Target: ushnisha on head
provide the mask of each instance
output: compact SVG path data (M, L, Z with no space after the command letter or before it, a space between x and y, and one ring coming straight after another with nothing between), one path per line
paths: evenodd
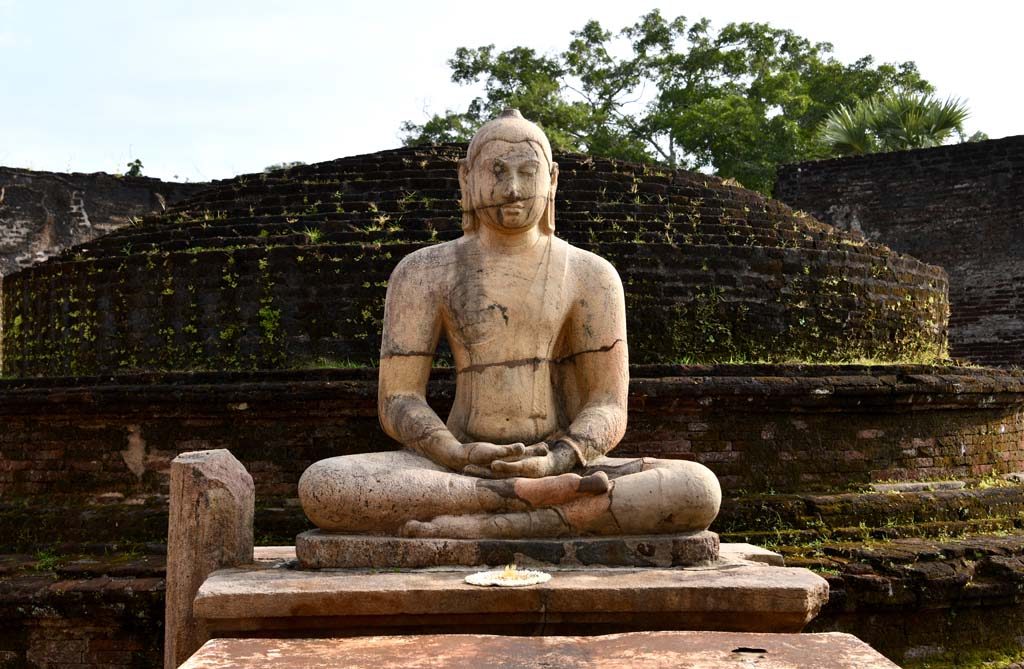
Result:
M470 142L466 158L460 161L459 176L462 193L463 229L465 234L474 234L480 225L485 225L501 233L515 234L539 225L541 233L550 234L554 233L554 201L558 172L557 164L553 162L550 144L541 128L524 118L518 110L508 109L481 127Z

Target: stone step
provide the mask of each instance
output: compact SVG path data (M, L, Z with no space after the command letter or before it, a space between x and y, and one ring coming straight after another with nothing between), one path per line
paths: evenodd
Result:
M307 571L285 568L250 567L215 571L202 585L194 601L194 612L215 635L282 632L362 634L459 631L538 634L613 632L645 630L696 630L798 632L814 617L829 597L827 581L807 570L786 568L731 558L736 552L728 550L715 566L666 569L598 568L548 570L554 577L547 583L521 588L482 588L465 584L464 578L479 568L455 568L381 571L369 570L329 570Z
M527 637L468 635L392 636L342 639L255 639L222 638L209 641L183 665L180 669L270 669L279 667L381 669L416 666L445 667L488 667L494 669L521 669L541 667L604 669L648 669L667 667L685 667L695 669L730 669L755 666L761 669L889 669L898 667L852 635L837 633L799 634L685 632L645 632L582 637Z
M757 494L724 498L721 512L712 529L720 533L723 539L779 543L806 542L814 539L837 540L923 536L937 532L992 531L1013 528L1024 515L1024 486L1011 481L982 479L949 482L939 489L934 481L903 484L920 488L888 492L859 492L784 494Z

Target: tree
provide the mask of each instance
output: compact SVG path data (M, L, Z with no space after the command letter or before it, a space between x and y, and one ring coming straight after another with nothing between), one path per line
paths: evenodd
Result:
M290 169L295 167L307 165L302 161L289 161L287 162L277 163L267 166L263 170L264 175L272 172Z
M684 17L667 20L656 9L614 34L592 20L574 33L565 51L545 56L524 45L500 52L493 45L458 49L449 63L454 83L483 85L483 92L462 112L450 110L423 123L405 122L403 141L408 145L468 140L482 123L507 107L515 107L543 127L557 150L588 152L595 155L715 172L768 194L778 164L829 155L817 132L830 111L893 88L929 94L933 88L922 78L913 62L876 65L870 55L848 65L831 58L831 44L810 42L794 33L759 23L732 23L715 33L706 18L689 25Z
M977 141L988 137L981 132L965 139L963 125L969 115L967 105L959 99L949 98L943 101L930 95L896 91L885 95L863 99L852 105L841 105L826 117L820 129L821 140L836 154L847 155L930 147L941 145L955 133L964 141Z
M140 159L136 159L126 164L127 169L126 176L131 177L139 177L143 176L142 174L143 164Z

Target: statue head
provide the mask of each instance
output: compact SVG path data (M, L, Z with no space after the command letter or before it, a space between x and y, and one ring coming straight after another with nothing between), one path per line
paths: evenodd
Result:
M504 110L497 118L486 123L477 131L469 145L466 158L460 161L459 177L462 194L463 228L466 234L473 234L481 224L500 232L509 233L521 232L538 225L543 233L552 234L554 230L554 198L557 184L558 166L553 162L550 144L543 131L535 124L523 118L517 109Z

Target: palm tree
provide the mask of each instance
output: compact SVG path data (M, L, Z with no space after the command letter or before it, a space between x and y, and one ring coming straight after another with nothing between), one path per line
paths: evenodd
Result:
M827 116L819 132L820 139L833 154L849 155L930 147L942 145L954 132L963 139L963 124L970 114L966 104L958 98L947 98L944 102L930 95L897 91L885 96L865 99L851 106L842 105Z

